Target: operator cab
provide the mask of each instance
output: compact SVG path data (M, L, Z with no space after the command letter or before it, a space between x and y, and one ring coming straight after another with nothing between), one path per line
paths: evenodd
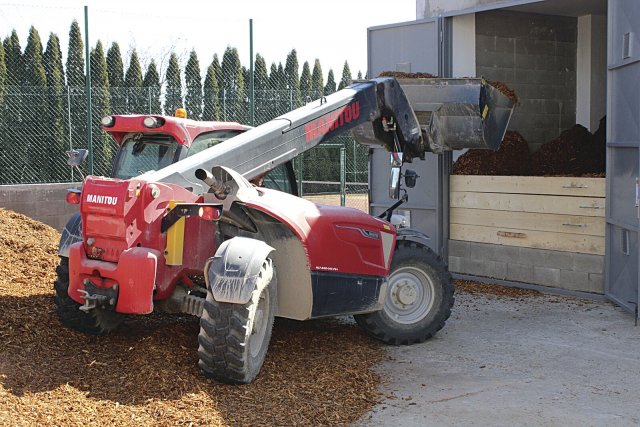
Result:
M120 146L113 163L112 176L121 179L130 179L152 170L158 170L205 150L244 132L251 128L246 126L240 126L236 124L234 128L212 130L203 132L196 136L190 146L178 143L173 135L156 131L142 132L125 132L118 135L112 134ZM259 180L259 185L296 195L297 191L295 176L291 162L288 162L275 168ZM109 131L107 125L105 130Z

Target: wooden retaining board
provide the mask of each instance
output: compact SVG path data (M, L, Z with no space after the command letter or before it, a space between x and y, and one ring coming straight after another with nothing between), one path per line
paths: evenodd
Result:
M605 178L597 178L470 176L452 175L450 199L450 238L456 240L582 253L603 255L605 248Z
M605 237L605 221L600 217L519 212L460 208L452 208L450 216L450 223L455 224L486 226L500 228L519 229L560 233L587 235Z
M550 232L526 230L520 228L514 229L503 227L489 227L459 224L450 224L450 239L457 240L513 246L590 254L605 255L605 241L603 237L565 233L561 234Z
M605 178L546 177L499 176L451 175L450 179L451 191L482 192L518 194L540 194L595 197L604 198L606 193Z
M475 192L457 191L450 194L450 208L466 208L515 212L525 212L551 214L604 217L605 207L605 200L601 198L587 197L575 197L532 194L479 193Z

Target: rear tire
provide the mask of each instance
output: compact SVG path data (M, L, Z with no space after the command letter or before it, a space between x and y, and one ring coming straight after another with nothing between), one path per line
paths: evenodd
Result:
M454 290L451 276L442 260L430 249L412 242L404 243L398 245L393 256L384 307L381 311L354 316L356 322L372 336L388 344L397 345L407 345L422 342L430 338L443 327L450 315L454 300Z
M95 335L102 335L107 334L116 329L123 322L125 315L100 308L96 308L87 313L79 309L82 306L69 297L68 292L69 282L68 257L60 257L60 264L56 267L57 279L54 283L54 287L56 294L54 298L57 308L57 313L62 323L66 326L84 333Z
M269 275L269 269L273 269L271 260L267 259L261 269L258 282L249 302L244 304L221 303L214 300L211 289L208 289L200 324L198 357L200 369L205 376L230 384L247 384L252 382L261 370L269 344L274 320L276 300L276 281L275 270L269 283L263 283Z

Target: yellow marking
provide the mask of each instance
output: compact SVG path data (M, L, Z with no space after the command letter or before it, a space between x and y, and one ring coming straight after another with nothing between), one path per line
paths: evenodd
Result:
M487 115L489 111L489 109L488 105L485 105L483 109L482 115L482 119L485 120Z
M182 217L167 230L167 241L165 253L165 261L167 265L182 265L183 259L184 232L185 228L185 217ZM169 201L169 209L173 210L178 202L175 201Z
M391 230L390 226L385 224L383 224L383 228L387 230Z

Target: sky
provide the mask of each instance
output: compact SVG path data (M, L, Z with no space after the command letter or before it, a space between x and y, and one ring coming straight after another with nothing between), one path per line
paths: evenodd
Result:
M287 53L296 48L301 72L304 61L308 61L312 69L316 58L320 59L325 82L329 69L333 69L336 81L340 80L346 59L354 79L358 71L366 72L367 50L367 28L382 25L415 20L415 0L324 0L311 2L298 0L237 0L215 1L192 0L158 1L87 0L83 1L59 0L55 2L42 0L21 0L19 4L0 1L0 35L3 39L16 29L23 50L26 45L29 29L32 25L38 30L44 47L51 31L59 36L65 61L70 26L73 19L78 20L84 37L84 5L88 6L89 44L92 48L100 38L106 51L112 42L119 42L126 68L130 52L136 48L144 68L152 57L164 73L170 51L176 52L184 65L191 50L196 50L203 74L217 52L220 61L227 46L237 48L243 65L249 68L250 54L249 20L253 19L254 54L259 53L264 57L269 68L272 62L285 64Z

